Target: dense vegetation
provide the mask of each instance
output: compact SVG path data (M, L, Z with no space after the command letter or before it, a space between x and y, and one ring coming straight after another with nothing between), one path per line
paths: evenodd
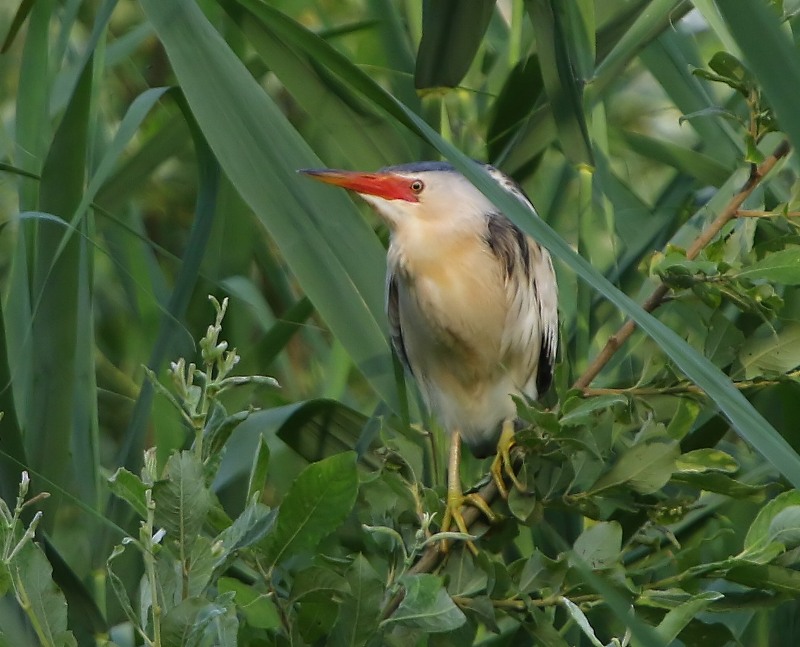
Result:
M200 0L22 0L2 5L0 184L2 304L0 326L0 645L431 645L795 645L800 634L800 335L799 88L798 3L790 0L404 0ZM559 274L562 349L554 387L541 403L519 402L518 469L526 488L503 501L485 478L487 462L465 459L462 479L482 490L502 519L494 525L468 511L479 554L471 554L457 535L447 556L438 551L447 437L427 415L389 350L383 306L385 228L343 192L307 181L296 169L325 166L365 170L434 157L449 159L517 223L551 250ZM543 218L535 220L468 158L490 161L522 183Z

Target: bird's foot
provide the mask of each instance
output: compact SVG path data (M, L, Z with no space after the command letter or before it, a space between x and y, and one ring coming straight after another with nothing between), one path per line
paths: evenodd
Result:
M505 484L505 477L508 477L516 489L523 493L527 491L525 487L518 478L514 470L510 454L511 449L515 444L515 439L514 424L512 420L507 420L503 422L501 434L497 447L497 453L490 469L493 481L495 482L499 492L504 499L508 499L509 492Z
M463 515L462 508L467 505L471 505L479 510L486 516L490 523L496 521L497 517L491 510L486 500L476 493L464 494L461 485L459 468L461 456L461 436L457 430L452 432L448 465L448 474L447 497L444 516L441 527L441 532L446 533L451 531L451 526L455 525L455 530L466 535L470 535L467 524ZM466 542L469 549L473 554L477 555L478 551L472 540L467 538ZM443 538L440 548L445 553L449 547L449 539Z
M470 505L480 510L490 523L494 523L498 519L490 508L486 500L476 493L463 494L459 488L449 487L444 516L441 527L441 532L459 532L469 535L469 530L462 512L463 507ZM477 556L478 550L473 541L468 539L465 544L473 554ZM442 539L441 550L445 553L449 548L449 539Z

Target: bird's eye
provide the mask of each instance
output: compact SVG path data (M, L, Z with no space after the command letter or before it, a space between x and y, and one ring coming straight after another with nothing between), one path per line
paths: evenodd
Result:
M413 193L417 194L421 193L424 188L424 183L420 180L415 180L410 184L410 188Z

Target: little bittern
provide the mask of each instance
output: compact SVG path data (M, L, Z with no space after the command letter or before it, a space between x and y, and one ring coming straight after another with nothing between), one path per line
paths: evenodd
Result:
M398 355L418 383L426 403L451 436L446 515L441 528L447 531L453 520L460 531L467 532L460 508L467 501L491 514L486 503L476 495L465 497L459 480L461 438L478 458L498 452L491 471L502 494L507 494L503 481L504 472L519 488L508 453L513 443L515 412L514 394L536 399L550 386L558 342L557 284L549 252L525 234L448 162L424 162L388 167L374 173L322 169L301 171L314 179L354 191L375 208L390 228L386 301L393 345ZM535 215L535 209L516 182L488 164L486 171Z

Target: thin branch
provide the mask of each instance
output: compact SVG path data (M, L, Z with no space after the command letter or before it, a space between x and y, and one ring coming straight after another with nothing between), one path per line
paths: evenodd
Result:
M646 396L687 394L706 395L701 388L690 382L682 382L671 386L656 387L593 388L589 387L583 389L583 396L618 395ZM740 390L777 385L789 379L800 379L800 369L784 374L780 380L774 379L764 379L733 381L731 385Z
M408 574L414 574L429 573L435 570L447 555L441 548L441 541L430 545L426 548L416 563L409 569ZM405 590L401 588L386 604L381 615L382 620L391 616L401 603L405 595ZM498 489L493 480L479 490L478 494L490 505L498 495ZM461 509L467 527L472 526L482 514L479 510L471 506L466 506Z
M800 211L788 211L784 212L780 211L775 211L753 210L739 209L736 213L736 217L745 218L759 218L782 217L795 218L800 217Z
M757 167L753 166L749 177L742 189L734 196L716 218L697 238L685 253L689 260L694 259L719 233L724 226L737 215L741 206L765 177L774 167L778 161L787 155L790 150L789 140L783 140L763 163ZM637 328L635 322L629 319L615 334L610 337L605 346L575 383L572 388L584 390L606 365L617 351ZM642 306L646 312L651 312L662 304L669 290L666 284L660 283Z

